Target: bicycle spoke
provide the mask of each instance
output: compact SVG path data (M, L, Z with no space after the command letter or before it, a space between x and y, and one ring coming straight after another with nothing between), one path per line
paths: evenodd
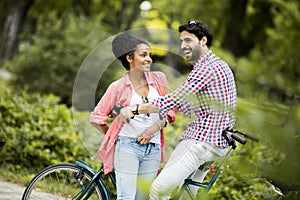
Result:
M23 196L23 200L32 200L36 199L41 200L45 199L46 200L50 199L61 200L77 199L82 193L92 178L92 176L89 172L85 171L80 167L72 164L61 164L52 166L41 171L31 182L26 189ZM103 189L97 183L93 183L90 189L84 194L82 199L105 199L105 195L103 195Z

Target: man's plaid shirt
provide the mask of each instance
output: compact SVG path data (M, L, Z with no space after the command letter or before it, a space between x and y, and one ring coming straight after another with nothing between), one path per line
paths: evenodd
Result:
M153 104L159 107L163 115L169 110L176 107L185 114L191 117L193 112L195 115L195 120L189 123L187 128L182 135L180 139L194 139L210 143L218 147L227 147L228 145L224 137L222 137L222 131L228 128L233 128L235 121L236 97L236 87L233 74L227 63L222 60L210 51L200 57L189 74L186 80L173 92L165 96L161 96L153 101Z

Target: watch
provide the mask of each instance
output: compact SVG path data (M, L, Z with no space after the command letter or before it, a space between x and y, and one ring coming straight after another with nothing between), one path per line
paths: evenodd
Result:
M131 107L131 110L134 115L139 115L138 111L139 105L139 104L134 105L136 106Z

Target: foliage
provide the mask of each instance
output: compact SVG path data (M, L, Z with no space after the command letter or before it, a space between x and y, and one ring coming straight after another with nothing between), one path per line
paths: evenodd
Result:
M239 93L240 96L249 97L249 96L262 97L263 94L265 99L269 99L273 101L285 102L289 104L293 104L299 100L300 91L299 80L300 71L299 70L300 56L297 52L300 50L300 45L298 41L299 35L300 13L299 2L291 0L286 3L279 1L270 1L269 0L273 17L273 27L265 30L267 36L264 42L256 44L256 48L253 49L249 57L246 57L239 60L237 65L239 73L237 77L241 82L240 85L241 89Z
M221 58L228 59L221 54L229 54L236 55L237 51L240 56L227 61L235 69L239 90L239 96L246 97L257 97L274 101L287 102L298 101L299 95L299 72L298 68L299 58L299 45L297 41L299 34L299 2L295 0L270 0L266 1L256 0L247 0L245 10L238 10L244 1L237 2L232 0L219 1L203 0L194 1L187 4L183 0L169 1L152 0L151 9L142 14L138 6L142 1L133 2L132 0L124 2L113 1L109 2L96 0L82 1L60 1L56 0L52 2L36 1L29 10L20 39L19 52L15 58L8 66L15 75L14 86L23 89L25 85L29 92L53 93L61 98L62 102L71 105L71 93L76 74L84 58L93 47L111 33L115 33L129 29L148 27L159 27L177 30L179 24L190 19L198 19L207 23L214 34L214 48L219 49ZM99 81L99 93L97 99L103 94L109 80L115 80L114 72L109 69L104 79ZM172 62L167 64L180 72L189 71L178 59L170 58ZM161 55L157 57L160 62L168 59L168 55ZM238 11L242 17L233 17L232 13ZM224 40L229 41L227 47L221 48ZM169 10L170 4L175 5ZM236 45L230 45L232 40Z
M298 54L300 46L298 41L299 35L300 14L299 1L293 0L284 1L282 0L270 0L266 1L256 0L248 0L243 16L232 19L233 13L242 12L238 5L245 1L226 0L221 3L217 1L205 0L198 0L188 4L182 1L152 1L153 9L149 13L146 19L141 20L136 26L141 26L145 24L152 26L159 24L158 21L166 27L177 30L179 24L188 20L197 19L206 22L210 27L214 35L214 43L213 48L220 49L219 55L231 65L235 70L236 78L239 89L239 96L249 98L254 97L274 101L288 103L292 103L299 100L299 54ZM234 60L226 60L222 55L224 51L234 55L240 55ZM226 39L228 42L227 47L220 48ZM170 4L175 5L173 9L168 9Z
M127 0L125 1L103 1L97 2L95 1L94 3L98 9L97 10L101 15L103 18L102 23L105 28L111 33L117 33L123 31L128 30L132 28L132 24L138 19L139 19L140 11L139 7L142 2L142 0Z
M2 73L0 69L0 97L4 92L7 87L8 87L8 81L9 83L8 79L10 78L4 78L1 73Z
M23 34L25 41L20 47L20 51L13 61L9 63L7 67L10 69L15 76L12 82L16 89L22 89L26 88L28 92L39 92L45 94L52 93L60 97L62 102L71 105L72 90L76 74L84 58L95 45L104 37L105 33L104 31L100 31L102 27L95 21L98 19L90 20L90 19L67 14L67 13L63 16L64 20L58 20L57 12L47 13L45 17L40 19L39 25L36 34L30 38Z
M235 169L228 169L225 170L223 174L219 178L216 183L216 187L211 190L209 194L210 199L218 200L216 199L224 200L228 199L241 200L249 200L272 199L276 199L277 194L272 190L271 184L262 179L250 179L246 180L240 177L239 174L233 171Z
M236 126L240 129L244 130L257 136L261 139L258 144L246 144L242 154L252 159L246 159L242 158L238 159L239 166L245 169L249 174L270 180L282 189L287 188L291 186L295 186L300 183L299 174L299 159L297 154L295 152L300 152L299 127L300 117L299 113L300 105L298 104L291 106L284 106L284 105L252 100L251 101L240 98L238 102L238 116ZM256 172L254 173L253 168Z
M85 159L86 151L82 145L81 141L73 126L72 114L66 106L58 103L59 99L53 95L43 96L36 94L29 95L23 92L22 94L18 95L8 91L3 95L1 96L0 103L0 165L13 164L17 168L25 167L26 168L39 169L48 165L61 162L73 162L77 159Z

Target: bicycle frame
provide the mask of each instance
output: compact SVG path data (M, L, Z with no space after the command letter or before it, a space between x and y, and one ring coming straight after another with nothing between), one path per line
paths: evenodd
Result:
M190 188L190 185L192 185L203 188L208 192L212 187L216 181L223 169L225 164L231 156L233 152L236 148L237 146L235 141L239 141L238 142L243 145L246 144L246 140L236 135L235 133L239 133L245 137L257 142L259 141L259 139L249 135L241 132L237 130L231 130L227 129L223 131L222 135L227 141L230 147L230 148L225 156L222 161L216 172L214 174L209 182L203 182L203 183L195 181L189 178L185 179L184 183L179 190L174 199L178 199L182 195L184 191L186 191L191 199L194 200L196 199ZM232 137L228 137L229 134Z
M87 164L85 162L78 160L74 163L77 165L83 168L82 169L82 170L86 170L93 174L93 178L92 179L86 186L82 185L81 184L82 193L78 196L77 200L80 200L86 193L95 181L98 181L103 189L103 192L104 190L106 200L109 200L110 198L108 190L102 179L102 178L104 174L104 170L103 165L97 172ZM114 177L112 173L110 173L109 176L115 187L116 187L116 182ZM90 195L91 193L92 195L93 190L91 190L85 199L88 199Z
M223 170L225 164L231 156L236 147L237 146L231 146L230 150L227 153L223 159L222 162L214 174L211 178L209 182L198 182L191 179L190 178L186 179L185 179L184 183L179 190L174 199L179 199L180 196L186 191L191 199L194 200L196 199L190 188L190 185L192 185L203 188L208 192L212 187Z

